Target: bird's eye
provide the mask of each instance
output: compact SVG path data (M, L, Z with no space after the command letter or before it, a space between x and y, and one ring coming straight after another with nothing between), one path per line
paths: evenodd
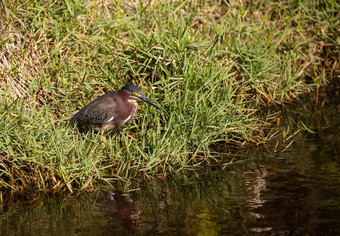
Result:
M141 95L137 93L133 92L132 91L132 95L137 97L141 97Z

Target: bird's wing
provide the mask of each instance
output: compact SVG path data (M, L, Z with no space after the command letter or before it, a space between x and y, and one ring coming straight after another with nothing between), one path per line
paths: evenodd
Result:
M74 122L92 125L98 125L112 121L114 118L114 112L116 105L116 104L112 98L104 95L94 100L90 103L74 114L70 120Z

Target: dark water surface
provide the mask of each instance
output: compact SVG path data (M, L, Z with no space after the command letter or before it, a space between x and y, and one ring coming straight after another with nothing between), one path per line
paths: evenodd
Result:
M139 190L126 196L114 191L95 195L87 194L76 198L60 199L51 199L30 204L16 204L8 208L3 207L0 212L0 235L211 235L340 235L340 113L339 92L334 92L327 101L321 99L320 107L316 111L314 103L302 101L299 105L284 113L283 121L294 130L303 124L315 133L301 132L295 136L295 141L286 152L274 152L270 149L253 149L245 156L244 161L223 169L219 168L200 171L199 178L195 177L195 171L177 178L172 178L166 181L160 180L153 180ZM325 93L320 96L328 97Z

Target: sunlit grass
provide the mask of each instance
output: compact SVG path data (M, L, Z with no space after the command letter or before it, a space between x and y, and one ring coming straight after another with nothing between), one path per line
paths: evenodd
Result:
M273 115L267 109L295 99L297 95L309 89L305 79L320 77L316 66L323 64L322 76L332 76L340 71L330 63L339 64L338 55L332 48L339 48L339 37L336 33L339 27L339 5L334 1L290 1L280 3L261 1L229 4L223 1L152 1L148 3L124 1L60 1L32 2L6 1L6 11L1 8L0 49L0 179L1 189L27 193L38 190L47 193L72 192L76 189L91 189L97 186L98 180L107 181L114 179L148 178L158 174L164 175L182 170L190 166L213 162L219 159L212 146L222 144L242 145L249 142L260 143L268 139L266 116ZM160 105L161 110L142 104L135 120L117 131L106 134L104 138L97 132L80 133L68 120L73 112L107 91L118 89L129 82L141 87L148 97Z

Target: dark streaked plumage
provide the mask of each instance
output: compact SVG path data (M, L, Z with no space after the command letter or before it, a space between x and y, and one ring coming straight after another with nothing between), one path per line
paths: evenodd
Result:
M121 89L117 91L112 91L105 94L97 98L81 109L75 112L70 119L70 121L83 125L87 126L92 127L96 130L100 130L106 131L119 128L127 122L131 120L136 115L138 107L137 101L140 100L144 101L158 108L158 106L145 97L145 96L139 87L130 84L125 86Z

